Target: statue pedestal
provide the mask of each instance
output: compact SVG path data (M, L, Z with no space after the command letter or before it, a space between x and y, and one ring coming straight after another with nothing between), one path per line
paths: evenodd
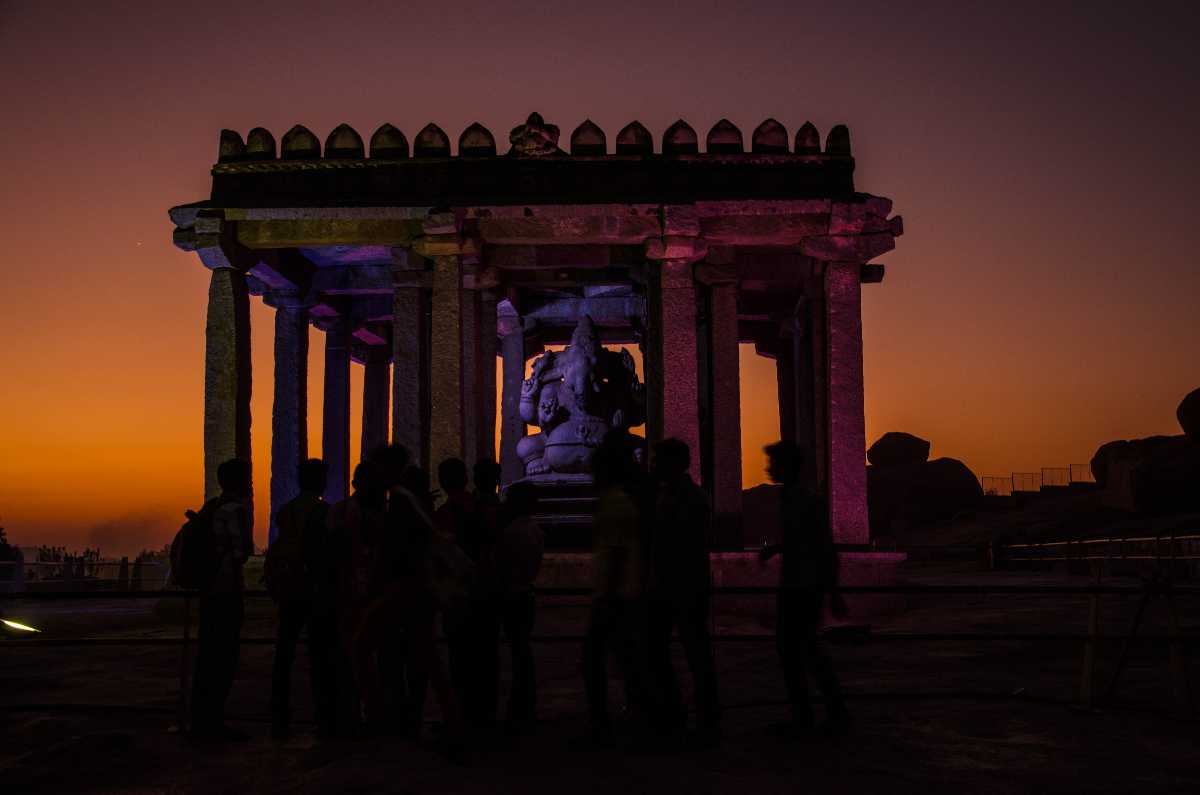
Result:
M537 495L536 519L543 530L547 549L558 550L590 550L592 524L596 498L595 488L590 475L577 474L548 473L543 475L529 476L515 482L528 483L535 487Z

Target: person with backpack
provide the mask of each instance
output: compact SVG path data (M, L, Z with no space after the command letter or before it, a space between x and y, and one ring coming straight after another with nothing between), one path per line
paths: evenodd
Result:
M278 630L271 689L272 737L282 740L290 735L291 715L290 700L292 671L300 632L308 626L310 675L318 737L327 738L334 736L336 708L337 591L327 521L329 506L323 499L328 469L324 461L315 458L304 461L299 468L300 494L282 507L276 515L277 536L267 552L264 571L267 589L278 606Z
M180 557L180 568L186 572L184 587L197 587L200 592L199 635L191 704L191 735L202 740L245 741L249 735L224 724L224 709L235 678L244 613L243 594L244 590L243 567L253 549L251 518L249 504L251 492L251 468L247 461L232 459L220 464L217 474L222 493L202 508L200 514L190 519L192 534Z

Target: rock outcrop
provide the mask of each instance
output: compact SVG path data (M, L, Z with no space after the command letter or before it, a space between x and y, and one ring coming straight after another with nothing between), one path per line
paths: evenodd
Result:
M1184 434L1194 442L1200 444L1200 387L1184 397L1177 408L1176 416Z
M902 432L887 432L867 450L867 461L874 466L885 467L924 463L928 460L930 449L930 442L910 434Z
M1131 511L1155 514L1200 510L1200 444L1185 434L1109 442L1101 446L1093 457L1091 465L1098 484L1106 490L1106 504Z
M951 518L957 514L977 508L983 497L982 489L975 475L959 460L948 458L913 461L894 465L873 465L868 467L868 506L870 526L873 535L886 535L902 524L924 523Z

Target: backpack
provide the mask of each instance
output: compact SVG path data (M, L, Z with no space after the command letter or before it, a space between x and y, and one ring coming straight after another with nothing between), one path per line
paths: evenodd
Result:
M219 564L213 530L213 518L224 501L219 497L206 502L199 511L185 510L187 519L175 536L170 548L170 581L182 589L203 591L211 587L216 575Z
M307 563L309 551L305 547L305 535L311 535L309 529L318 523L323 526L329 509L323 502L312 508L305 518L304 526L280 533L269 547L264 560L264 580L270 596L277 603L310 599L313 594L313 575Z

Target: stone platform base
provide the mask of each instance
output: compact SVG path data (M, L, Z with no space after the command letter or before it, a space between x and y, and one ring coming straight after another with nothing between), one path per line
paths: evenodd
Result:
M716 552L710 555L714 587L773 586L779 582L779 558L764 563L760 562L756 551ZM896 583L899 568L908 556L900 552L842 551L840 555L841 564L839 577L842 584L848 586L891 585ZM588 552L547 552L537 582L540 587L588 587L592 582L592 554ZM905 608L904 595L884 594L850 594L845 597L850 612L844 621L835 621L827 615L827 623L856 624L870 623L864 620L902 612ZM717 615L738 615L755 617L769 625L774 621L775 596L769 595L719 595L715 597L714 610Z

